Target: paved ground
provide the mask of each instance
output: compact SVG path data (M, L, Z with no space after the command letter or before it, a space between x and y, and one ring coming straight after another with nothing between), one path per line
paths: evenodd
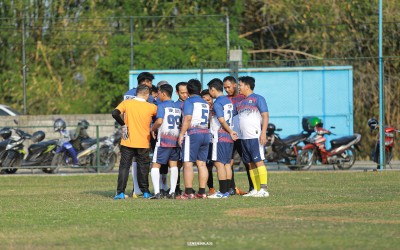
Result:
M334 169L332 165L319 165L313 166L308 170L304 171L372 171L376 170L376 164L371 161L356 161L353 167L349 170L342 170ZM59 175L82 174L97 174L92 170L82 168L74 169L70 168L66 168L59 171ZM283 164L279 165L274 163L270 163L272 164L268 164L268 171L292 171L288 167ZM16 173L16 175L45 174L39 169L19 169ZM386 166L385 171L400 171L400 161L393 161L390 166ZM114 174L118 173L118 165L110 173ZM240 171L239 167L235 167L235 171ZM1 176L7 176L6 174Z

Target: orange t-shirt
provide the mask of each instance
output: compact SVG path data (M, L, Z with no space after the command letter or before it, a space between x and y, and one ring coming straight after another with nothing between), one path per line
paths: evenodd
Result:
M157 111L157 106L153 104L147 102L143 99L136 98L122 101L116 108L122 113L124 113L124 122L128 128L129 138L126 140L121 139L121 145L132 148L150 148L150 126L152 119L152 117L156 115Z

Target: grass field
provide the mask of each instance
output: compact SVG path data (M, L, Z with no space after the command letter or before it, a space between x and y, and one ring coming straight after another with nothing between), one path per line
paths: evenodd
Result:
M269 177L270 198L246 198L237 196L221 200L156 200L130 199L118 201L113 200L117 178L117 174L104 174L57 176L46 175L36 176L19 175L11 176L0 176L0 249L199 249L398 249L400 242L400 172L327 172L270 172ZM245 187L245 173L237 173L236 177L240 187ZM188 244L212 244L212 246L188 246ZM131 179L127 184L131 188Z

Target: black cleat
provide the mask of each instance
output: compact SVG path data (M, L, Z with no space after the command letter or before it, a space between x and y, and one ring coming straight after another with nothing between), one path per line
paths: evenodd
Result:
M175 193L170 193L172 194L168 194L167 197L169 199L176 199L176 197Z
M160 193L158 193L156 194L149 199L162 199L162 197Z
M231 188L228 189L229 195L235 195L236 193L235 189Z

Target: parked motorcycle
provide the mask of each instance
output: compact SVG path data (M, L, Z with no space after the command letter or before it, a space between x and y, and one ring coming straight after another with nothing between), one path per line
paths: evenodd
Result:
M6 146L5 151L2 155L2 162L1 166L4 171L9 174L13 174L13 173L17 172L17 168L15 168L20 166L21 162L25 155L26 154L23 143L26 139L31 139L32 137L31 135L25 132L20 129L11 129L15 131L15 133L9 138L8 143Z
M298 134L290 135L284 138L280 138L279 134L275 133L275 131L282 131L282 129L276 127L273 123L269 123L267 129L267 143L265 149L265 159L269 162L283 163L287 165L289 169L293 170L297 168L296 163L297 157L302 148L299 144L305 141L312 133L308 131L303 131Z
M2 167L2 163L4 160L6 155L5 154L7 145L9 144L11 135L12 133L11 129L7 127L0 129L0 136L1 136L3 140L1 141L0 142L0 174L3 174L8 173L8 169L3 169Z
M84 167L88 167L97 171L102 172L107 172L111 171L114 167L117 159L118 145L118 138L119 136L114 134L109 137L100 138L99 142L100 162L100 166L95 168L92 166L97 166L97 140L90 138L82 139L81 144L82 151L78 152L77 159L78 157L78 165ZM51 165L55 167L54 169L54 173L58 173L61 168L66 167L72 167L72 159L67 150L63 150L60 152L55 154L52 160ZM57 146L61 148L64 141L60 141Z
M54 140L42 141L45 137L45 133L42 131L38 131L33 134L31 140L35 143L28 147L28 154L25 158L21 163L21 167L42 166L50 166L56 149L58 140ZM46 167L41 170L46 173L53 173L54 169L50 167Z
M400 131L395 128L396 127L390 126L385 126L384 130L385 136L385 161L387 165L391 168L391 164L390 163L393 157L393 153L394 141L395 133L399 133ZM378 134L374 149L371 155L372 160L379 165L380 163L380 143L379 132ZM372 118L368 120L368 126L370 127L371 131L378 130L379 128L379 123L377 119L373 118Z
M343 170L350 169L354 164L356 157L356 153L355 149L361 138L361 134L356 134L349 136L345 136L331 141L331 149L327 150L325 147L326 137L325 139L324 135L329 135L333 134L331 131L327 130L322 127L322 121L315 126L315 135L308 140L309 143L304 146L302 150L297 159L297 164L299 168L305 170L310 168L313 164L333 165L334 168L338 167L338 168Z

